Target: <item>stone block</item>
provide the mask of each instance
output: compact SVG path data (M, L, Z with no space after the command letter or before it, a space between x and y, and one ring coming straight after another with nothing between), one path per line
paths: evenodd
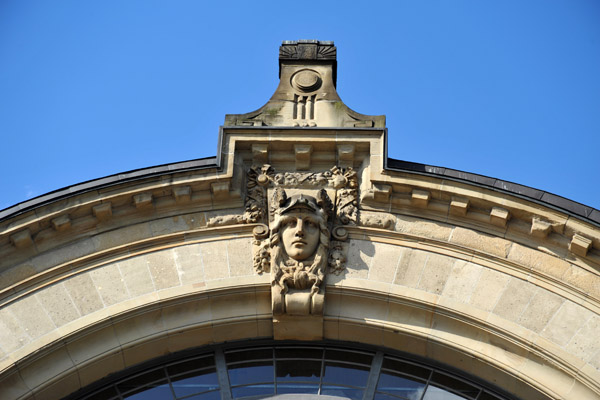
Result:
M350 240L348 248L348 252L345 278L358 278L367 279L371 264L375 251L374 243L372 242L361 240Z
M215 182L211 183L211 193L212 193L215 200L225 200L229 198L230 185L230 181L225 181L221 182Z
M36 339L48 333L56 328L54 324L37 299L35 295L29 295L18 300L7 307L17 320L22 329L26 332L29 337Z
M61 232L68 230L71 226L71 220L69 215L65 214L55 218L51 220L51 224L54 230Z
M394 281L394 285L401 285L415 288L418 284L422 274L429 253L418 250L406 249L401 256Z
M411 202L413 206L422 208L426 208L429 202L430 198L430 192L422 190L417 189L413 189L411 193Z
M544 238L549 234L552 229L552 224L537 217L533 217L531 226L530 233L533 237Z
M432 293L439 295L443 290L449 275L450 275L455 259L442 255L431 253L428 257L420 279L417 288Z
M27 248L33 244L33 242L30 231L29 229L25 229L14 234L10 236L10 241L16 248L21 249Z
M535 293L535 294L519 318L518 321L521 325L539 334L552 318L564 301L561 297L546 290L539 287Z
M310 169L311 161L311 156L313 149L312 145L304 144L294 144L295 161L296 169L301 171Z
M491 311L497 303L505 288L510 280L510 276L496 271L485 268L483 268L481 275L469 300L469 304L486 311Z
M493 313L516 323L529 303L535 292L536 287L526 281L515 278L511 278L494 308Z
M370 266L368 275L368 279L383 282L393 282L400 259L404 251L403 247L393 245L378 243L374 243L375 249L375 253Z
M162 311L159 309L148 311L142 314L119 320L114 322L114 328L119 342L124 349L127 346L131 345L148 337L156 335L166 330L162 317Z
M213 334L211 326L201 326L197 328L189 328L184 330L169 332L168 339L168 347L171 352L175 352L211 344L213 343Z
M497 226L502 227L506 227L506 225L510 217L510 214L508 210L498 207L493 207L490 213L490 223Z
M162 319L166 329L170 331L176 331L188 326L193 325L193 326L211 322L211 308L209 298L205 296L188 301L164 307L162 311Z
M201 243L201 254L204 270L205 280L208 281L218 279L226 278L230 276L229 267L227 248L227 245L225 241L218 241L214 242Z
M49 384L38 390L34 390L35 399L57 399L62 398L80 389L81 387L77 370L73 368L62 376L54 380Z
M354 162L355 148L355 144L338 144L337 147L337 152L338 166L342 168L347 168L352 167Z
M22 379L28 387L33 389L63 373L73 368L74 365L65 347L62 346L49 353L42 357L32 360L24 365L20 366L19 369Z
M453 196L451 200L449 212L453 215L460 216L466 216L469 206L469 201L467 198L455 197Z
M569 250L573 253L582 257L585 257L592 246L592 240L583 236L578 234L574 234L571 241L569 245Z
M93 206L92 209L93 214L98 220L102 221L106 221L112 217L112 203L110 202L106 202Z
M104 305L94 285L89 273L83 273L75 276L64 281L64 285L81 315L85 315L104 308Z
M117 263L125 284L132 297L136 297L154 291L155 289L148 267L147 258L143 256L132 257Z
M261 166L269 163L268 156L269 156L268 149L268 144L252 144L252 150L253 164L257 166Z
M153 197L151 193L140 193L133 196L133 202L136 208L140 210L144 210L149 209L152 207L153 203Z
M21 377L17 369L15 369L9 373L5 373L0 380L0 398L5 399L18 399L30 393L30 390L25 383Z
M160 251L153 252L146 255L149 270L153 280L156 290L164 289L180 285L179 275L176 267L173 250L169 249Z
M372 189L373 193L373 197L376 202L380 202L387 203L391 200L390 199L392 192L392 188L390 185L380 184L373 184L373 188Z
M113 373L120 371L125 368L125 366L122 353L121 353L120 349L111 353L104 354L101 358L88 362L83 365L78 365L77 367L82 387L84 387L101 379Z
M454 263L451 271L443 291L443 295L464 303L468 303L474 291L484 269L480 266L463 260L456 260Z
M591 317L573 337L566 346L566 350L571 354L587 362L591 360L600 350L600 342L599 338L600 332L600 316L596 315Z
M125 367L130 367L161 356L169 354L168 339L165 335L143 343L129 347L124 347L122 353Z
M181 203L189 202L191 199L191 195L192 191L190 186L175 186L177 187L173 187L172 192L176 202Z
M253 263L252 242L252 238L248 237L245 238L228 240L227 244L228 260L230 273L232 277L237 276L249 276L254 274Z
M80 317L80 315L66 289L62 283L57 283L46 288L35 295L40 303L55 325L58 327L63 325Z
M201 246L198 244L192 244L178 247L174 249L176 263L182 284L187 284L200 282L204 281L204 268L201 255Z
M97 250L106 249L119 246L148 238L152 236L151 227L149 223L141 223L121 228L111 231L102 233L93 237L94 243Z
M541 333L542 336L557 344L562 347L564 347L570 342L573 337L592 316L592 312L570 301L565 301L546 326Z
M486 253L495 255L500 257L505 258L511 245L510 241L490 235L456 226L453 231L450 238L450 242L469 248L471 248Z
M254 291L238 293L234 296L230 295L227 296L223 295L211 296L209 300L212 321L225 320L242 317L256 316L256 300Z
M98 329L97 328L92 331L87 333L83 336L78 335L75 340L70 340L66 343L68 352L76 366L90 360L112 353L120 348L120 344L117 337L113 326L109 325Z
M450 225L434 221L429 221L418 218L400 215L399 214L396 218L395 230L401 233L409 234L431 239L446 241L448 240L452 231L452 227Z
M555 278L560 278L570 269L571 265L562 259L515 243L512 244L509 255L508 253L508 259L539 272L546 274Z
M130 297L127 289L124 283L124 279L121 274L117 264L113 263L94 269L89 273L92 280L105 305L108 306L118 303L127 299Z
M29 343L31 339L20 325L15 316L11 313L8 308L0 309L0 346L6 353L10 353L20 348Z

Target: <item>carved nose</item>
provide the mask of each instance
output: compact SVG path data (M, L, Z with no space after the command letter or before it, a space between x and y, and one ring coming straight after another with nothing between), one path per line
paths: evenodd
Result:
M303 226L303 222L300 218L297 222L295 235L301 237L305 236L304 235Z

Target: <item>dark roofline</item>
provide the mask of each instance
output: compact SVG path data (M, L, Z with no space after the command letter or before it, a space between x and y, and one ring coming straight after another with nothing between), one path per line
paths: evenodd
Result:
M513 195L569 214L597 226L600 226L600 211L585 205L551 193L515 183L490 177L447 168L393 159L386 158L386 169L436 177L470 184L499 192ZM0 211L0 222L24 213L41 206L72 196L128 182L140 180L167 174L220 167L218 157L208 157L199 159L162 165L134 170L80 183L72 186L65 187L20 203ZM362 128L367 130L380 128Z
M209 157L198 159L161 165L150 167L137 169L100 178L87 181L59 189L16 204L16 205L0 210L0 221L8 219L27 212L38 207L76 195L112 186L124 183L146 179L152 177L174 173L206 169L209 168L218 168L217 157Z

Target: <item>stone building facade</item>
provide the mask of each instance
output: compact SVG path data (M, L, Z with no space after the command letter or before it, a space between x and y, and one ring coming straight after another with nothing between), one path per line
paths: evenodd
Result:
M358 114L343 104L336 91L336 49L332 42L284 42L280 49L280 85L265 106L251 113L225 116L217 157L155 167L112 176L57 191L0 212L0 399L171 398L260 398L293 393L351 398L498 399L600 399L600 212L545 192L487 177L387 158L385 117ZM243 382L268 370L273 379Z

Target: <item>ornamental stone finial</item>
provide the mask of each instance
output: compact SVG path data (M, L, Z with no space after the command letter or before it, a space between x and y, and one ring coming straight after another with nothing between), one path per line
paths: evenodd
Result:
M352 110L343 103L336 91L337 71L337 50L332 41L300 40L296 41L283 41L279 51L279 70L280 84L270 100L258 110L247 114L230 114L225 117L225 126L271 126L294 127L357 127L362 128L385 127L385 116L371 116L360 114Z

